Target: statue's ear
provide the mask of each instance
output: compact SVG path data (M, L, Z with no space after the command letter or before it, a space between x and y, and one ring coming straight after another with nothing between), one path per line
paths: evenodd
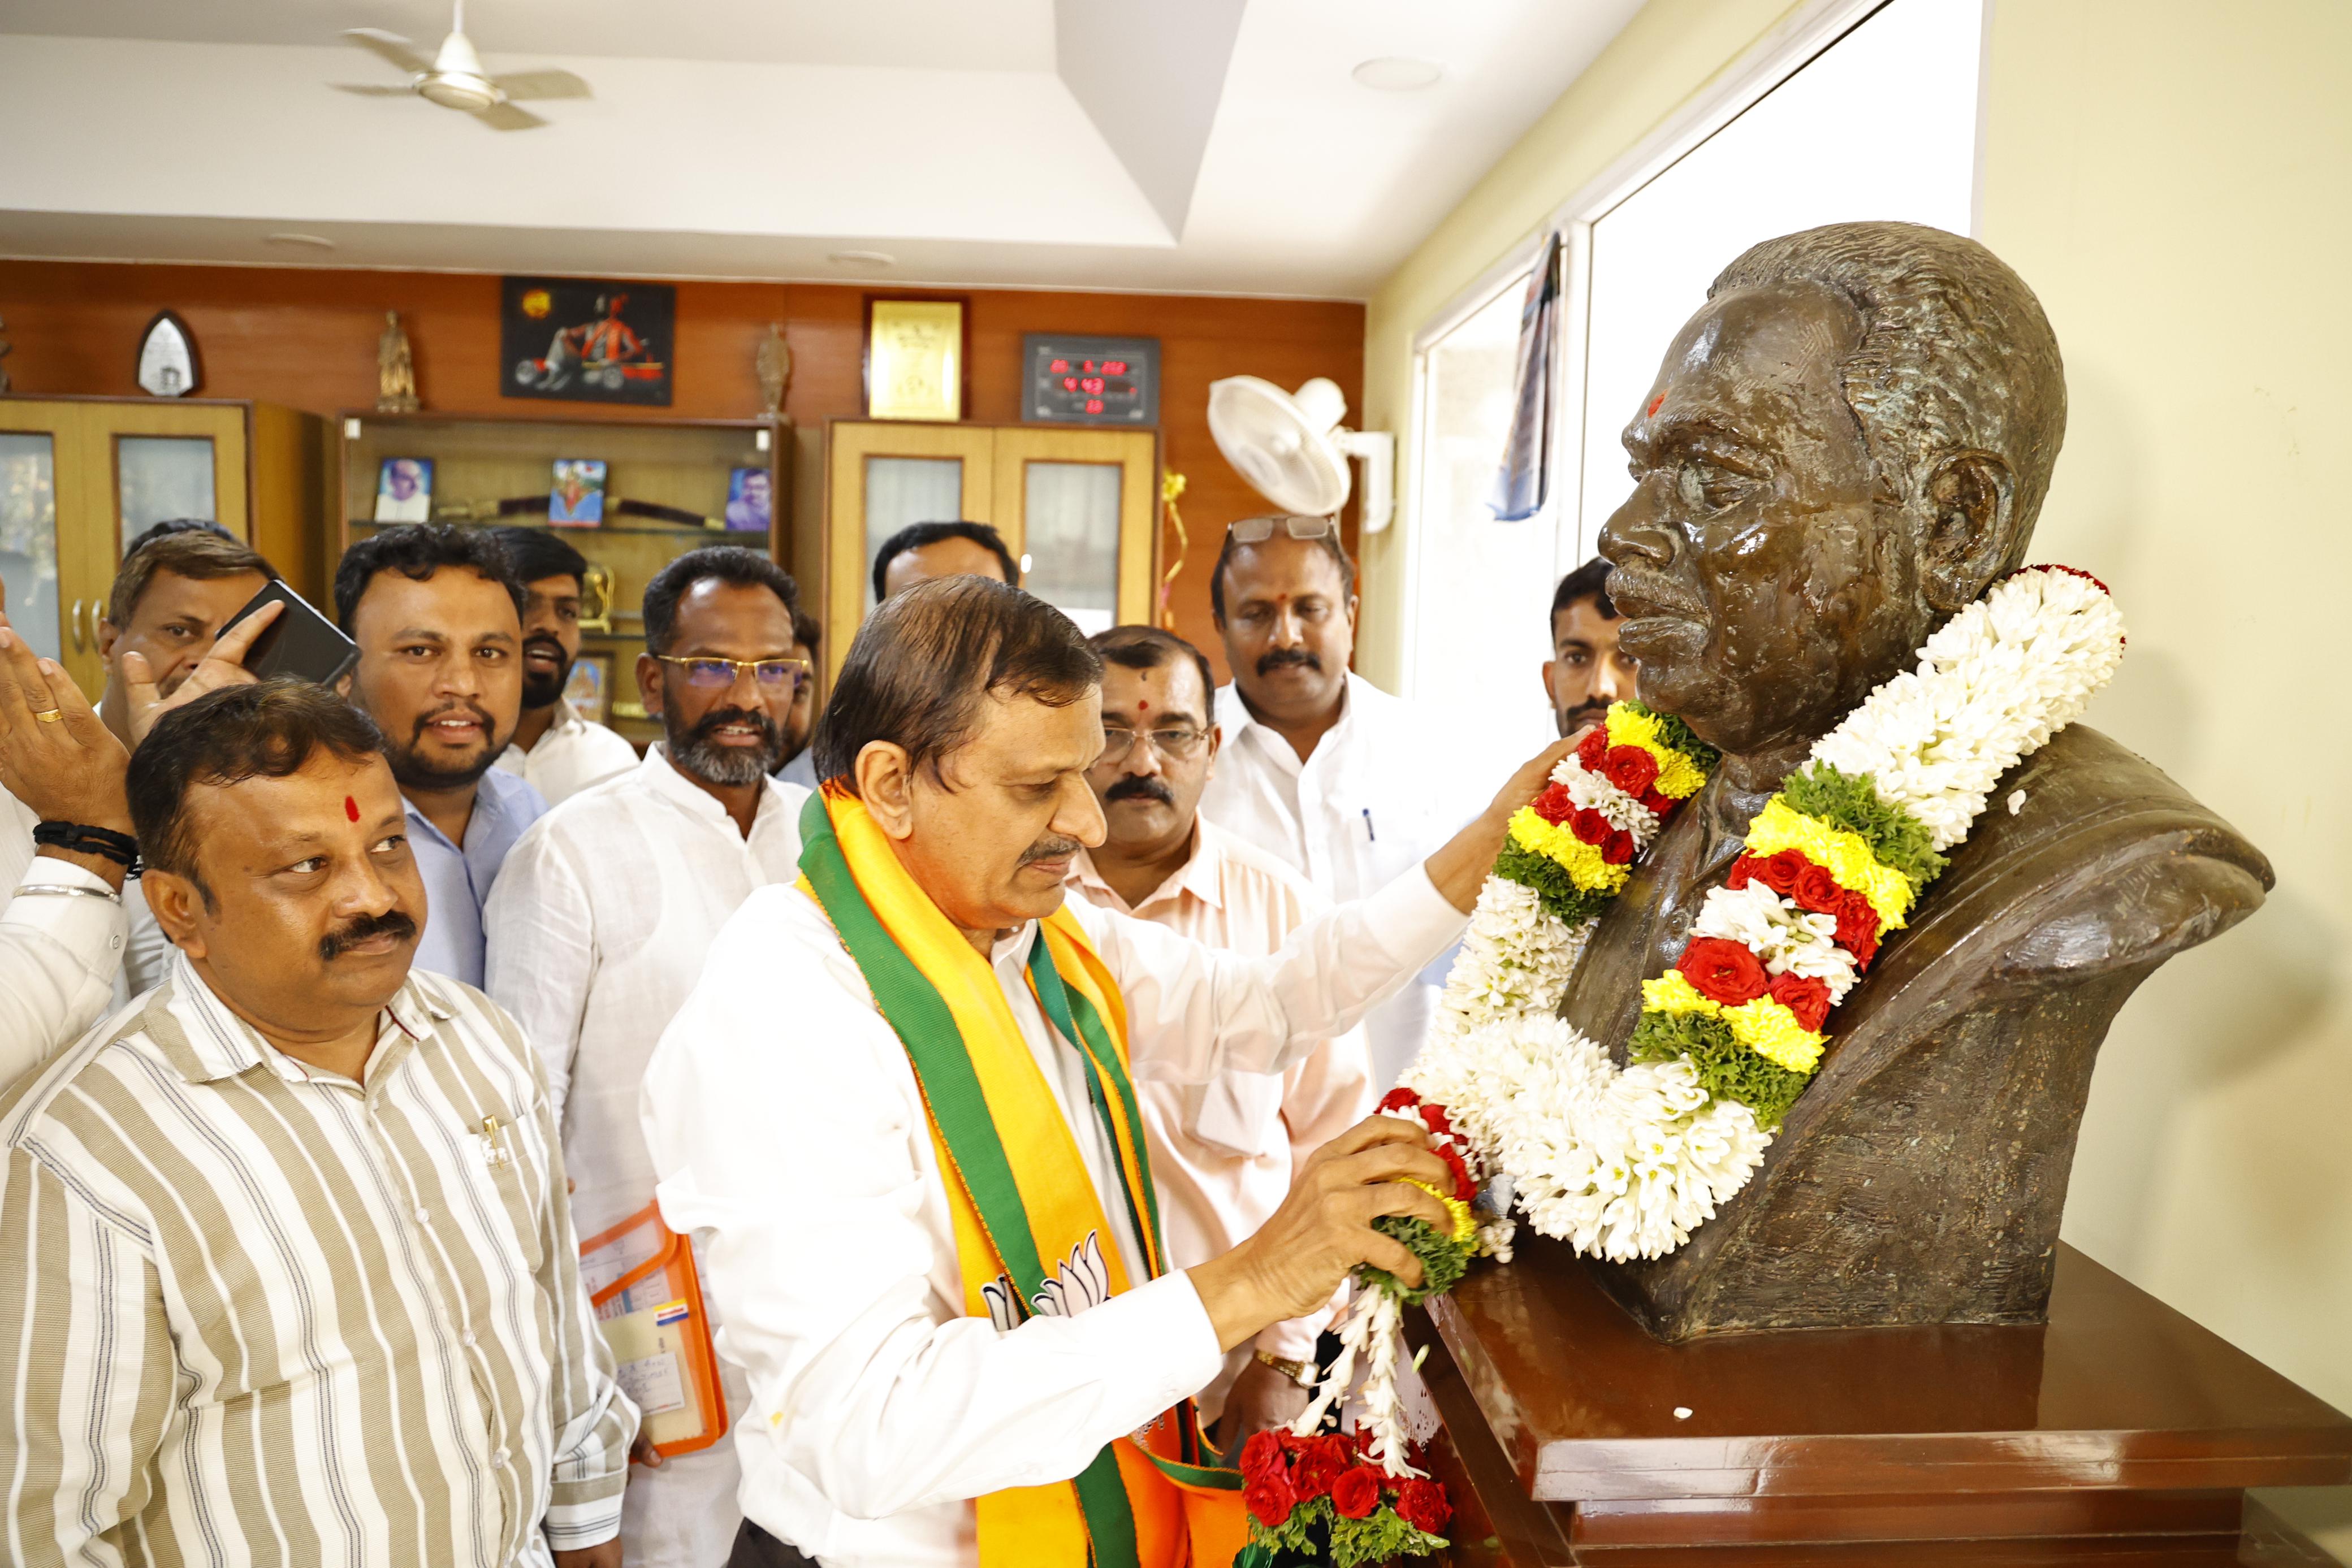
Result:
M1927 600L1939 612L1956 612L1979 598L2002 567L2011 548L2013 521L2014 475L2006 460L1989 450L1963 449L1944 455L1929 477L1925 493L1931 513L1920 560L1920 579Z

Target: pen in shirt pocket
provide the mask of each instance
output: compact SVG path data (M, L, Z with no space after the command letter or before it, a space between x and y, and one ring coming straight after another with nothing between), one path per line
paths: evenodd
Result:
M1377 842L1377 838L1369 807L1362 810L1362 816L1367 830L1368 842Z

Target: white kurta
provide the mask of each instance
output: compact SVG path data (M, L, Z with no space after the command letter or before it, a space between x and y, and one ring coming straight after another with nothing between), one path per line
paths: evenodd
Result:
M667 1223L706 1239L722 1355L747 1373L753 1402L736 1429L745 1513L831 1568L946 1568L976 1563L972 1497L1074 1477L1101 1448L1212 1381L1223 1358L1190 1276L1175 1272L1071 1317L1036 1317L1006 1333L965 1313L950 1211L917 1082L903 1049L818 905L793 887L769 887L749 899L715 944L702 980L673 1022L646 1074L644 1121ZM1154 925L1074 902L1069 906L1121 987L1135 1077L1147 1082L1205 1082L1230 1070L1278 1072L1362 1013L1457 937L1465 921L1416 868L1374 897L1308 923L1274 959L1216 952ZM1049 1030L1022 979L1034 924L996 946L992 964L1008 1003L1084 1155L1117 1244L1131 1249L1114 1169L1072 1048Z
M513 1015L542 1061L573 1191L571 1207L583 1240L626 1218L653 1200L656 1177L637 1116L641 1079L661 1035L701 974L713 941L730 915L757 889L798 876L798 817L806 791L769 779L747 840L719 802L679 774L657 747L627 773L585 790L537 821L508 854L486 910L488 992ZM631 1568L710 1568L725 1560L740 1520L735 1500L739 1472L730 1444L633 1470L622 1531ZM747 1392L738 1376L725 1386L730 1411L740 1415Z
M1377 1097L1361 1027L1317 1044L1281 1076L1235 1071L1202 1086L1145 1082L1139 1089L1170 1262L1182 1269L1220 1254L1258 1231L1286 1197L1296 1169L1313 1151L1370 1113ZM1088 854L1079 854L1067 883L1071 891L1100 907L1151 922L1205 945L1256 958L1277 953L1295 929L1330 906L1297 873L1205 820L1196 818L1192 854L1184 865L1132 908L1101 878ZM1204 1422L1221 1415L1227 1392L1255 1350L1308 1363L1332 1314L1328 1310L1276 1324L1226 1354L1224 1370L1197 1397Z
M606 779L626 773L636 768L640 758L628 741L605 726L582 717L567 702L559 698L554 720L529 752L510 743L494 765L530 782L552 807Z
M1211 821L1287 863L1335 903L1362 898L1423 860L1485 810L1507 776L1508 765L1422 706L1395 697L1350 673L1340 718L1304 760L1281 735L1257 723L1230 683L1215 693L1215 716L1225 739L1199 809ZM1377 1089L1391 1087L1420 1049L1444 971L1439 964L1370 1015L1365 1024Z
M100 877L60 858L38 855L31 835L37 820L31 809L0 789L0 1090L77 1039L119 1000L128 923L122 902ZM16 897L19 887L34 889Z

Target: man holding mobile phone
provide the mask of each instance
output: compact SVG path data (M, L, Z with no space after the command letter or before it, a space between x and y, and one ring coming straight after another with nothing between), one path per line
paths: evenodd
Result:
M478 987L484 981L484 907L509 850L548 808L542 795L523 779L494 768L516 729L521 706L524 590L504 549L488 534L440 525L403 525L380 529L346 549L333 580L337 620L360 650L347 694L384 732L387 759L407 806L409 834L427 895L426 919L415 964Z

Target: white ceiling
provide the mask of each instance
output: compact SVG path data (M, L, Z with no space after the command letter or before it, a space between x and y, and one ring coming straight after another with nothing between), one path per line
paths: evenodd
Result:
M389 66L334 38L341 26L382 26L433 50L448 19L434 0L0 0L0 255L1192 290L1363 298L1618 32L1638 0L471 0L466 22L492 71L567 68L592 84L591 99L533 104L549 126L504 134L419 99L345 95L328 84L397 82ZM1395 55L1434 61L1444 77L1418 93L1375 92L1349 78L1360 61ZM290 229L335 240L335 251L289 250L267 237ZM894 266L830 260L844 249L888 252Z

